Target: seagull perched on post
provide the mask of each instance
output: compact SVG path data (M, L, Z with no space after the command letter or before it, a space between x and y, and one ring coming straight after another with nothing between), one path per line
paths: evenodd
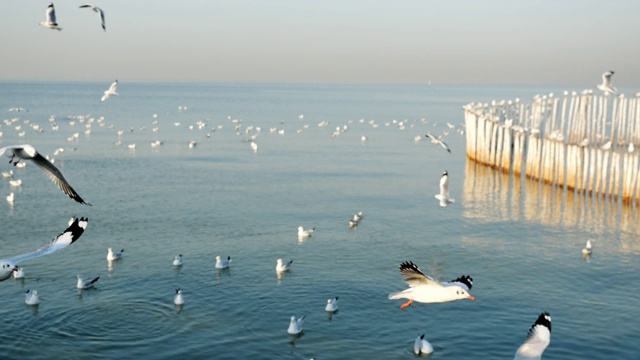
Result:
M103 102L110 98L112 95L116 96L120 95L117 92L118 80L116 79L110 86L108 90L104 91L104 94L102 98L101 97L101 102Z
M47 8L45 14L45 20L44 22L40 22L39 25L50 29L54 29L59 31L63 30L58 25L56 21L55 9L53 3L51 2L49 6Z
M597 85L598 89L604 92L604 95L608 95L611 94L615 95L617 94L617 90L616 88L612 86L612 83L611 78L614 73L614 71L608 71L604 73L603 72L602 79L603 80L602 84Z
M68 183L60 171L48 160L44 157L31 145L26 144L24 145L17 145L0 148L0 157L4 154L10 158L9 163L15 166L22 160L31 160L44 171L47 176L69 197L82 204L91 205L91 204L85 202ZM17 157L16 161L13 160Z
M89 8L100 15L101 21L101 25L104 31L106 31L105 19L104 15L104 11L100 8L96 6L89 4L84 4L86 5L82 5L78 8Z
M65 248L78 240L86 228L89 220L85 218L75 218L71 225L59 235L52 240L45 246L36 251L2 260L0 260L0 281L6 280L11 276L13 272L19 271L16 264L35 258L50 254L54 252Z

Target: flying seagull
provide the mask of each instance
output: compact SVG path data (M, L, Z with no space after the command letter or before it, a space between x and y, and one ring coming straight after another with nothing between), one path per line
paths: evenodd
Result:
M104 15L104 11L100 8L96 6L89 4L84 4L86 5L82 5L78 8L89 8L100 15L101 21L101 25L104 31L106 31L105 19Z
M600 90L603 91L605 95L613 94L613 95L617 94L617 90L616 88L612 86L612 83L611 78L614 73L614 71L608 71L602 74L602 84L600 84L596 87Z
M110 98L109 97L113 95L115 96L119 95L117 92L118 80L116 79L110 86L108 90L104 91L104 94L101 100L103 102Z
M18 270L16 264L35 258L50 254L54 252L65 248L78 240L86 228L88 223L88 218L75 218L71 225L59 235L56 237L45 246L36 251L2 260L0 260L0 281L8 279L14 271Z
M50 3L45 13L45 20L44 22L40 22L39 25L50 29L54 29L59 31L63 30L58 25L56 21L55 9L53 3Z
M22 145L17 145L0 148L0 157L5 153L7 157L11 157L9 163L16 165L22 160L31 160L44 171L47 176L69 197L82 204L91 205L83 200L70 185L59 170L48 160L39 153L33 146L26 144ZM14 161L14 157L18 157L18 161Z
M447 207L451 203L455 202L455 200L450 198L449 191L449 179L448 172L444 171L440 181L440 193L435 195L435 198L439 200L441 207Z
M444 148L444 149L450 153L451 153L451 151L447 144L442 140L433 136L431 133L427 133L425 136L431 139L431 141L433 144L437 144Z

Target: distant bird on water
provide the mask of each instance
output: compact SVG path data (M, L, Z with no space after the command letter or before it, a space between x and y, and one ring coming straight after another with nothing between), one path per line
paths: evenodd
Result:
M101 21L101 25L104 31L106 31L105 19L104 15L104 11L100 8L96 6L89 4L84 4L86 5L82 5L78 8L89 8L100 15Z
M613 94L613 95L617 94L617 90L614 86L613 88L611 78L613 76L614 72L615 71L608 71L602 74L602 84L597 85L597 88L602 91L603 91L604 95L606 95Z
M291 316L290 324L288 328L288 333L292 335L296 335L301 333L303 329L304 320L305 316L303 316L296 320L295 316Z
M425 339L424 340L425 334L421 334L423 335L418 336L415 341L414 344L414 353L417 355L427 355L432 353L433 352L433 348L431 344Z
M276 272L284 272L289 271L292 265L293 261L293 260L288 261L290 262L284 263L282 259L278 258L276 262Z
M184 304L184 301L181 290L179 287L176 291L174 298L174 304L180 306Z
M82 204L91 205L83 200L70 185L59 170L48 160L44 157L31 145L26 144L24 145L17 145L0 148L0 157L4 154L10 158L9 164L13 163L15 167L21 160L31 160L44 171L47 176L69 197ZM13 161L15 157L18 157L17 161Z
M124 249L121 249L121 251L117 253L114 253L112 248L111 247L107 249L108 254L107 255L107 260L109 261L113 261L121 259L124 251Z
M56 30L60 31L63 29L58 26L58 25L56 21L56 17L55 10L53 3L49 3L51 4L47 7L45 14L45 20L44 22L40 22L39 25L40 25L47 28Z
M177 266L182 266L183 262L182 256L180 253L179 255L174 257L173 264L173 266L179 267Z
M230 262L232 261L230 256L228 256L226 260L222 260L220 256L216 256L216 261L215 268L220 269L224 269L229 267L230 266Z
M81 275L77 275L77 289L87 289L93 287L95 283L99 280L99 276L91 280L83 280L82 276Z
M582 249L582 254L585 255L591 255L592 253L592 246L590 240L588 240L586 244L585 248Z

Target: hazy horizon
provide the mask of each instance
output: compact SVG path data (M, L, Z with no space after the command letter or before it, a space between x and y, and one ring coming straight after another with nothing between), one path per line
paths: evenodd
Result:
M48 2L5 2L1 17L3 30L0 36L5 49L0 81L100 81L159 82L385 84L552 85L590 89L600 82L603 71L614 70L614 87L630 88L640 84L640 72L633 62L640 56L640 48L635 45L635 15L639 13L640 3L583 1L552 2L462 1L457 2L413 1L388 2L380 1L287 1L135 2L115 1L93 3L105 10L107 32L102 31L98 14L78 6L84 3L54 2L61 32L40 27Z

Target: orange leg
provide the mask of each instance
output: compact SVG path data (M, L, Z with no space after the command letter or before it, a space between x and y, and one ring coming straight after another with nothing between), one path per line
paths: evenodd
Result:
M414 300L412 299L409 300L409 301L401 305L400 308L402 310L408 307L412 304Z

